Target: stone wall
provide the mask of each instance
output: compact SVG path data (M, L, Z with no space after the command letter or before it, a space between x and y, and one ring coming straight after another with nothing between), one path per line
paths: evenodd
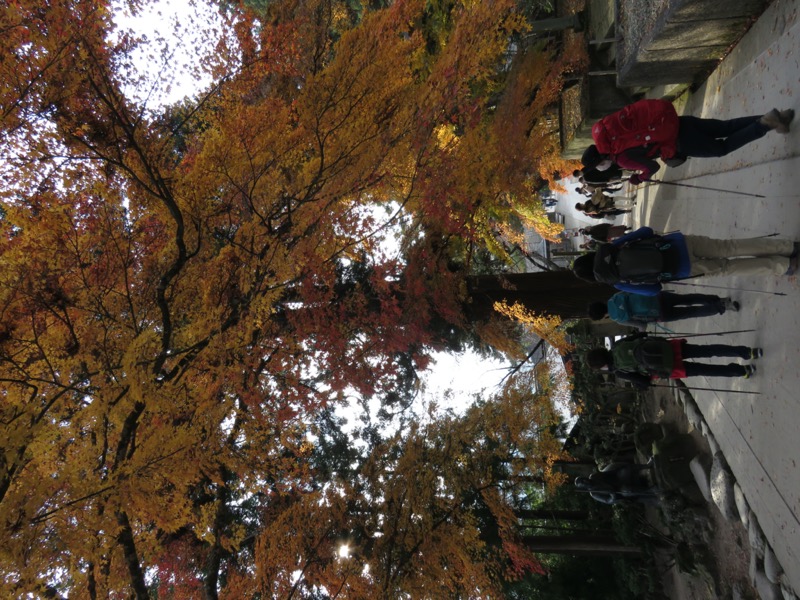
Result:
M615 111L653 88L662 88L653 91L659 97L671 97L688 86L701 83L762 12L770 0L586 0L587 39L591 61L590 70L579 83L579 90L572 89L563 93L561 105L562 157L577 159L591 142L591 126L600 118Z
M660 85L685 83L694 84L702 82L729 50L746 32L755 17L762 13L766 4L766 0L670 0L654 5L653 0L619 0L618 17L623 29L617 55L618 85L622 87L654 87Z
M592 143L591 128L594 123L601 118L620 109L631 102L631 97L623 90L617 87L615 75L587 75L581 82L563 93L561 98L562 130L562 154L563 158L579 159L586 148Z
M628 92L618 87L616 72L617 50L616 13L615 0L587 0L585 9L586 33L590 63L589 72L583 76L581 80L562 94L561 110L562 124L562 154L564 158L579 159L586 147L593 143L591 136L591 127L599 119L622 108L633 100Z

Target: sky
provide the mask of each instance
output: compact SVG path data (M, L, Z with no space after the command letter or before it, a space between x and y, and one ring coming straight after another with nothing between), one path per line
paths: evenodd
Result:
M147 74L147 84L126 90L138 101L146 101L151 107L171 105L187 96L192 96L207 87L212 82L209 76L198 76L198 56L214 52L215 37L208 35L209 31L220 33L222 29L222 23L217 11L210 8L207 3L193 0L164 0L155 3L133 16L125 0L113 0L114 20L120 30L128 30L147 40L133 53L137 70Z

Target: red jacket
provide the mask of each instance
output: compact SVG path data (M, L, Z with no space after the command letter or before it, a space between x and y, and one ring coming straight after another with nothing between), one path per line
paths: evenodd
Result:
M686 377L686 371L682 356L682 346L686 339L672 339L670 342L673 352L673 370L670 376L671 379L680 379Z
M642 99L596 122L592 129L592 134L596 147L601 154L608 155L614 160L617 155L630 148L645 146L651 147L648 153L651 156L660 156L664 159L672 158L676 153L676 148L679 124L678 116L673 105L665 100Z

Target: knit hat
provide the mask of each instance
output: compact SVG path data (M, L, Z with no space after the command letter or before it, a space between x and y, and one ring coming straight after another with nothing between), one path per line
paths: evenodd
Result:
M590 252L576 258L572 265L572 271L577 277L586 281L592 282L596 281L594 270L594 263L596 252Z

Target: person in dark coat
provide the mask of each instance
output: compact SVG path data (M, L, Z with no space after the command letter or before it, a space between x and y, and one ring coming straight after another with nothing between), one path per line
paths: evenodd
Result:
M621 182L623 175L623 170L616 165L611 165L606 169L601 171L594 168L590 168L584 167L583 169L575 170L573 174L580 182L588 185L605 187L606 186L616 186Z
M624 235L627 231L631 229L629 226L621 225L617 225L609 223L602 223L599 224L579 229L580 233L589 237L598 242L609 242Z
M588 492L593 499L606 504L614 504L625 501L638 501L649 503L658 499L659 489L652 480L651 470L652 465L648 464L644 465L627 463L611 463L602 469L593 473L588 477L577 477L574 482L575 487L582 491Z

